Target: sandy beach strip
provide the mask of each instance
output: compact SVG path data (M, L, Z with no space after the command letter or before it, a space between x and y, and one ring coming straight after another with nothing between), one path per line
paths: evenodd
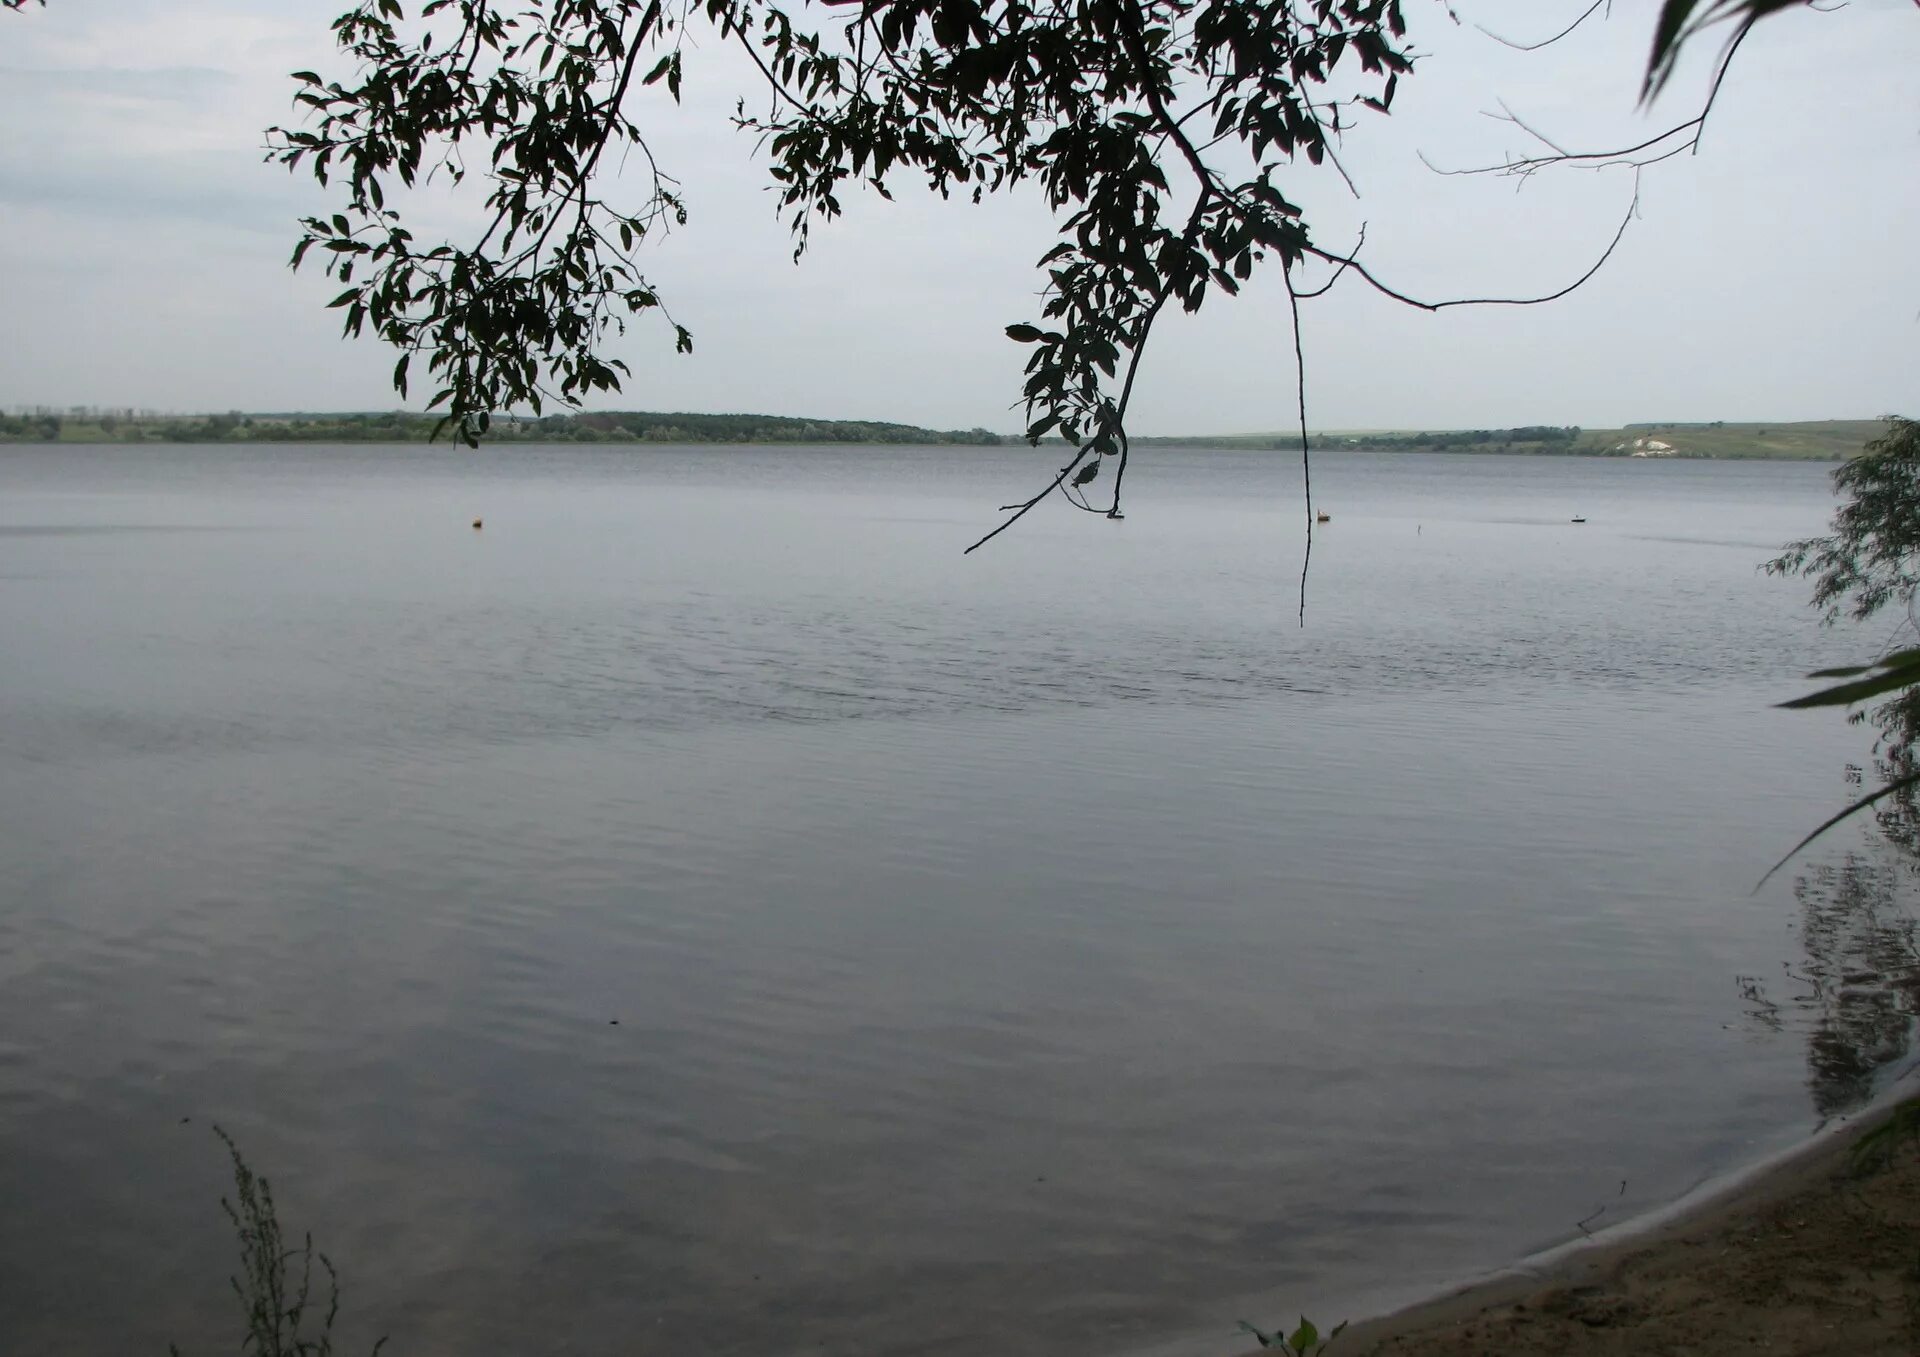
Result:
M1724 1183L1649 1223L1551 1253L1487 1281L1346 1330L1329 1351L1340 1357L1545 1357L1549 1354L1837 1354L1920 1353L1920 1140L1896 1139L1890 1153L1859 1158L1855 1148L1907 1105L1889 1100L1855 1116L1758 1169Z

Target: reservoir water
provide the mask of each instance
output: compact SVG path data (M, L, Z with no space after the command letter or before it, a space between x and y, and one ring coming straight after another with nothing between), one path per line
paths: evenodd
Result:
M220 1124L342 1271L341 1335L418 1354L1233 1354L1235 1321L1356 1316L1649 1208L1807 1131L1904 1056L1905 1026L1875 1028L1845 1069L1809 919L1864 889L1898 916L1905 875L1852 825L1754 893L1766 866L1842 801L1871 736L1834 714L1778 711L1814 666L1865 658L1884 637L1818 627L1803 585L1755 571L1787 539L1821 530L1832 506L1823 465L1326 454L1313 469L1320 506L1302 628L1299 467L1285 455L1152 449L1134 463L1123 524L1050 506L972 557L959 552L1055 464L1031 449L274 446L0 447L0 1353L207 1352L236 1341Z

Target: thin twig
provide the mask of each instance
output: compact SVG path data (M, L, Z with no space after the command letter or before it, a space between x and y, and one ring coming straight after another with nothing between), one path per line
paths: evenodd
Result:
M1012 510L1011 517L963 550L963 555L971 553L1010 527L1061 485L1069 474L1085 459L1091 448L1091 444L1080 448L1075 456L1042 491L1020 504L1002 506L1002 512Z
M1484 113L1483 115L1497 120L1510 122L1554 151L1558 157L1565 158L1571 154L1523 119L1503 100L1500 100L1500 114Z
M1697 114L1633 146L1595 152L1568 152L1502 103L1500 112L1486 115L1511 123L1549 148L1553 154L1512 158L1498 164L1457 169L1441 169L1422 152L1420 158L1432 172L1447 176L1501 174L1528 178L1544 169L1562 165L1601 169L1627 164L1642 168L1684 152L1697 154L1709 117L1715 107L1734 58L1758 19L1750 15L1738 28L1721 55L1706 98ZM1686 139L1677 146L1666 148L1644 158L1637 158L1684 134Z
M1289 296L1296 370L1297 406L1305 505L1306 534L1299 588L1299 625L1304 629L1305 621L1307 583L1312 551L1315 516L1311 485L1310 452L1306 412L1304 347L1298 294L1295 290L1291 276L1291 266L1283 262L1282 272Z
M1311 291L1294 293L1295 300L1308 300L1323 295L1332 288L1341 275L1354 260L1364 245L1367 223L1363 222L1359 229L1355 245L1352 251L1340 261L1339 266L1323 285Z
M1595 263L1571 283L1551 293L1533 297L1490 297L1449 299L1435 302L1415 298L1384 283L1355 258L1338 256L1310 245L1304 247L1305 252L1330 263L1341 264L1352 270L1383 295L1418 309L1434 312L1457 306L1526 306L1539 305L1559 299L1578 289L1599 272L1619 246L1638 208L1638 187L1636 183L1635 192L1611 241Z
M1597 11L1610 5L1610 0L1594 0L1593 4L1564 29L1550 37L1537 43L1525 44L1507 39L1481 24L1474 25L1484 34L1505 46L1524 52L1530 52L1540 50L1569 36Z

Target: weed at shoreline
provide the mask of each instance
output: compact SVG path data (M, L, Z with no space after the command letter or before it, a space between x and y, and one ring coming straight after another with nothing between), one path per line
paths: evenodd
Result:
M1239 1322L1240 1328L1253 1336L1263 1348L1274 1348L1294 1354L1298 1357L1318 1357L1347 1326L1345 1321L1336 1326L1323 1337L1312 1323L1302 1315L1298 1326L1290 1335L1279 1329L1268 1333L1243 1320Z
M287 1247L268 1180L249 1168L232 1137L217 1124L213 1129L227 1149L233 1166L234 1198L221 1197L221 1207L235 1228L241 1255L241 1273L229 1280L244 1312L246 1328L240 1351L253 1357L333 1357L333 1330L339 1307L338 1274L326 1254L316 1251L310 1234L303 1235L299 1247ZM318 1309L313 1287L313 1265L316 1259L325 1275L325 1306ZM369 1357L377 1357L387 1340L383 1337L374 1344ZM169 1344L169 1357L183 1357L176 1345Z

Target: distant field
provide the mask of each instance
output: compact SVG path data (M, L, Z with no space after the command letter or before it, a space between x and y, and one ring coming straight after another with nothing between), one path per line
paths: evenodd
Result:
M1860 452L1865 444L1884 433L1884 422L1877 419L1817 421L1780 424L1749 423L1683 424L1634 424L1620 430L1592 431L1585 438L1612 446L1642 438L1654 438L1671 444L1681 456L1704 457L1816 460L1843 460Z
M1314 450L1423 451L1531 455L1803 460L1843 460L1859 453L1866 443L1883 433L1883 421L1875 419L1766 423L1715 422L1704 424L1638 423L1611 429L1536 426L1502 429L1414 431L1400 430L1334 430L1314 432L1309 439ZM1261 433L1246 435L1140 438L1134 444L1281 450L1298 447L1298 434Z

